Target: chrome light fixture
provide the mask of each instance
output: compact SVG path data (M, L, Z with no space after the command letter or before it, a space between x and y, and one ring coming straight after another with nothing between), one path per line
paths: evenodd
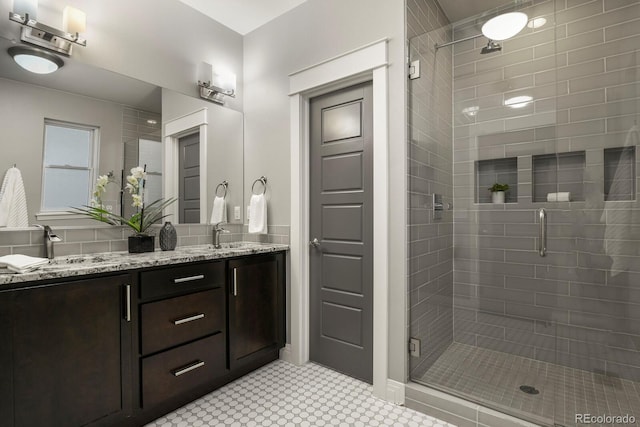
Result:
M80 36L80 32L85 30L86 16L82 11L67 6L64 11L64 30L60 30L37 21L33 12L37 9L37 1L34 2L16 1L15 7L20 9L16 12L9 12L9 19L21 25L21 41L68 56L70 56L74 44L86 46L86 39Z
M236 80L236 76L231 73L214 72L212 66L204 61L200 67L199 71L201 78L198 83L200 97L209 101L224 105L224 96L235 98Z
M500 41L509 39L519 33L528 23L528 17L525 13L519 12L509 12L494 17L489 20L483 25L481 30L483 35L489 39L495 41Z
M28 71L38 74L48 74L54 72L64 65L64 61L55 55L40 49L20 46L9 47L8 52L19 66Z

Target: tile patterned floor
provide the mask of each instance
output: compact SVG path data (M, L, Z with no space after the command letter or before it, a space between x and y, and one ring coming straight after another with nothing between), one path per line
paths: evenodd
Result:
M458 395L510 413L514 409L524 415L553 420L555 415L555 422L565 426L575 426L575 413L618 415L630 414L636 417L636 426L640 420L640 383L581 370L566 367L500 352L458 343L453 343L428 371L417 381L426 385L435 386L445 391L455 390ZM532 385L540 392L536 395L530 395L523 392L518 388L523 384Z
M146 427L253 426L354 426L358 427L383 426L397 426L456 427L450 424L410 409L394 405L373 397L370 385L310 362L301 367L282 361L276 361L189 404L147 425Z

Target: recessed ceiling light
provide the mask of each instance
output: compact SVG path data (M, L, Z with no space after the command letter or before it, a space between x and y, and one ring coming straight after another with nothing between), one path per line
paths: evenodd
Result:
M525 96L518 96L510 98L504 101L504 105L514 109L522 108L526 106L532 102L533 98L530 96L523 95Z
M54 72L64 65L64 62L57 56L45 51L38 49L19 46L13 46L8 49L8 52L19 66L28 71L38 74L48 74Z
M511 12L496 16L485 23L482 27L482 32L489 40L500 41L508 39L519 33L526 25L528 21L528 17L525 13L519 12Z
M539 28L545 25L547 21L546 18L542 17L537 17L532 19L527 23L527 27L535 29L535 28Z
M148 119L147 122L149 124L153 125L157 124L157 121L152 119Z
M476 116L479 110L479 107L477 106L471 106L463 109L462 112L465 116L469 117L473 117Z

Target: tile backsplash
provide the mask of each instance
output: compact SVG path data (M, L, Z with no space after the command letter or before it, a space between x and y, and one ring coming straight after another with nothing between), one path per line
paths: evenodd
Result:
M54 231L63 241L54 245L55 256L62 256L127 250L127 238L131 233L130 229L125 227L104 226L94 227L53 227ZM15 254L21 254L44 257L43 231L32 229L2 229L0 233L0 255ZM289 244L289 226L269 226L267 235L256 235L247 233L247 225L237 224L228 224L223 227L230 232L221 235L219 240L223 243L245 241ZM187 246L200 245L212 243L212 226L205 224L175 224L178 237L178 246ZM156 226L155 230L156 236L160 226ZM155 245L158 247L158 238Z

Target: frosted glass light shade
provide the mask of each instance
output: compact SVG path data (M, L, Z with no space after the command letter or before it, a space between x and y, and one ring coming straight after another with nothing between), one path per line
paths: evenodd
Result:
M31 19L36 19L37 15L38 4L38 0L14 0L12 12L16 13L24 17L27 13Z
M64 63L61 59L54 55L40 50L21 47L13 47L8 50L8 52L19 66L28 71L38 74L49 74L55 72L58 68L62 67Z
M74 8L70 6L65 6L63 13L63 27L64 31L72 34L81 33L85 32L86 28L86 14L82 11L78 9Z
M482 27L482 33L489 39L495 41L500 41L509 39L517 34L527 25L528 17L525 13L519 12L511 12L496 16L485 23Z

